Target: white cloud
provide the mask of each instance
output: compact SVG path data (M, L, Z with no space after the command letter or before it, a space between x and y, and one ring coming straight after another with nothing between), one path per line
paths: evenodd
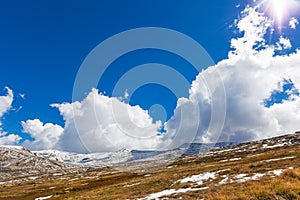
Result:
M0 120L3 116L4 114L10 110L13 102L14 97L13 92L10 88L6 87L4 88L7 90L7 94L4 96L0 96ZM11 145L18 144L21 139L21 137L15 134L9 134L2 129L2 122L0 121L0 141L0 145Z
M125 89L124 95L124 99L128 99L129 95L130 96L127 89L126 91Z
M28 133L29 133L32 138L34 138L34 141L28 141L28 140L23 143L23 145L33 150L49 149L53 149L58 141L63 131L63 129L61 126L50 123L43 124L39 119L36 119L32 120L27 120L26 122L22 121L21 123L23 128L23 132Z
M296 29L296 25L297 26L299 22L297 21L299 20L294 17L292 17L289 22L289 25L291 29Z
M254 9L247 7L242 18L237 23L237 27L243 34L241 38L232 39L231 45L233 49L229 54L229 58L224 60L202 72L199 75L192 85L189 98L185 100L186 104L190 103L191 111L197 103L201 112L200 125L197 133L200 141L215 141L215 137L219 137L219 141L242 141L258 139L288 133L292 133L300 129L299 125L300 113L300 97L296 96L293 97L294 101L285 101L281 104L276 104L267 109L264 105L263 100L270 97L272 91L276 90L279 83L286 79L290 79L294 84L296 88L300 88L300 50L290 55L274 56L274 51L277 46L268 46L265 42L264 37L268 28L271 28L272 23L265 17ZM225 88L226 94L227 110L225 123L222 132L207 132L211 118L210 111L214 104L210 101L210 97L204 94L205 82L201 77L206 76L212 71L216 68L215 73L220 73ZM169 131L169 127L173 127L178 125L177 114L181 108L180 101L173 117L166 125ZM290 48L290 43L288 39L281 37L278 42L284 48ZM196 117L192 113L186 121L192 122ZM182 126L186 126L185 130L192 127L190 123L183 123Z
M153 149L157 148L161 142L161 137L156 136L158 130L161 125L161 122L152 123L152 119L149 114L138 106L131 106L121 101L117 98L110 98L98 93L98 90L93 89L84 100L80 102L57 104L51 105L58 108L65 121L64 131L58 143L58 148L69 151L85 152L114 151L122 148L149 149Z
M290 40L288 38L284 38L282 35L279 39L279 41L277 43L277 50L282 50L291 49L292 47Z
M258 50L266 47L265 41L263 37L266 33L268 29L272 25L272 21L269 19L263 14L255 11L255 8L250 7L246 7L246 8L242 13L242 19L240 20L236 20L236 25L240 32L244 34L244 36L239 38L233 38L231 41L231 46L234 50L229 52L229 57L239 54L238 55L246 57L250 54L251 55L257 53Z
M13 134L6 135L6 133L1 136L0 134L0 145L14 145L18 144L21 139L22 139L19 135Z
M7 95L3 96L0 96L0 117L2 117L11 107L13 100L14 97L13 92L10 88L6 87L5 89L7 90Z

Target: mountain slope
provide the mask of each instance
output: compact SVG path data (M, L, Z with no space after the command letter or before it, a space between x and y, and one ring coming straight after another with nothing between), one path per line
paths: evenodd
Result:
M61 173L70 173L70 170L78 170L78 168L74 168L74 166L68 165L62 162L57 161L48 159L44 157L39 156L35 153L31 152L23 147L17 146L7 146L3 145L5 146L0 146L0 181L2 185L6 182L19 182L23 181L36 179L40 176L43 176L48 174Z
M127 163L119 164L117 168L91 168L80 173L68 173L60 175L50 179L46 176L38 180L39 184L36 184L37 180L29 180L22 183L9 183L0 185L0 198L9 199L30 199L38 197L48 197L51 199L166 199L166 197L173 199L290 199L300 199L300 133L293 134L259 141L251 142L223 148L213 149L207 152L194 155L186 155L176 159L170 160L162 164L160 161L157 162L149 157L141 161L136 161Z

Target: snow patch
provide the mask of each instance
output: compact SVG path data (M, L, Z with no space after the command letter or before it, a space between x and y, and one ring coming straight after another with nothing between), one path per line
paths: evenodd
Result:
M195 175L188 177L185 178L183 179L177 181L181 183L194 182L198 184L198 185L202 185L204 180L215 179L216 177L216 172L207 172L202 174L196 175Z
M50 195L48 196L35 198L35 200L44 200L52 198L52 195Z
M296 157L294 156L291 156L287 157L279 158L266 160L260 161L263 162L272 162L277 161L290 159L294 159Z
M282 147L288 144L286 143L280 143L278 144L277 144L270 146L267 144L265 144L261 147L263 148L270 149L271 148Z
M227 183L229 181L229 177L227 175L225 178L218 183L218 185L222 185Z
M276 169L278 170L269 171L269 173L272 173L277 176L281 175L283 173L283 169Z
M256 173L250 178L253 180L257 180L266 175L263 173Z
M135 183L122 186L125 188L135 186L140 184L142 183L139 182Z
M240 156L239 158L234 158L228 160L233 161L241 160Z
M24 181L25 180L21 179L19 180L13 180L2 182L0 182L0 185L12 183L16 183Z
M182 188L177 190L173 189L165 190L160 192L154 193L153 193L149 195L144 198L137 199L140 200L147 200L158 199L164 196L168 196L174 194L180 193L184 193L192 191L196 191L208 189L208 187L204 187L200 188Z

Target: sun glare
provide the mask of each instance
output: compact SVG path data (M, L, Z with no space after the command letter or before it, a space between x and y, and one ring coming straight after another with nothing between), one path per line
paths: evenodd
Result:
M283 24L284 20L288 20L291 14L295 11L299 11L300 5L300 1L298 0L263 0L259 2L259 6L267 13L272 17L274 21L278 26L280 29L282 26L282 22Z
M284 17L284 11L288 8L284 7L286 6L285 2L287 1L285 0L272 0L271 7L273 14L274 17L275 15L279 23L283 22L282 21L283 15Z

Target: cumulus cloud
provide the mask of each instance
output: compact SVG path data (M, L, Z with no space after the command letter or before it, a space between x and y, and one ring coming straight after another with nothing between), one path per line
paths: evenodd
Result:
M14 97L13 92L10 88L6 87L5 89L7 90L7 95L3 96L0 96L0 117L2 117L11 107L13 100Z
M291 49L292 47L290 40L287 38L285 38L281 36L279 39L279 41L277 43L277 50L281 50L280 51L282 50Z
M58 104L54 104L51 106L58 108L65 121L65 125L64 130L57 147L63 150L77 152L88 152L115 151L124 148L149 149L155 149L160 145L161 137L157 136L158 132L156 131L162 126L160 121L153 123L152 120L147 111L143 110L138 106L131 106L114 97L110 98L100 93L95 89L93 89L84 100L80 102Z
M289 24L290 28L295 29L296 29L296 25L297 26L299 22L298 19L297 19L294 17L292 17L289 22Z
M300 109L300 97L295 94L291 100L286 100L279 104L275 104L269 108L264 105L263 101L271 96L272 92L277 89L279 83L285 80L290 80L294 84L295 88L300 88L300 50L288 55L275 55L276 45L267 45L264 36L271 27L273 23L261 13L257 12L255 8L248 7L243 13L243 17L237 22L237 28L244 35L239 38L232 39L231 44L233 49L229 53L228 58L200 73L192 85L189 98L184 101L191 105L191 109L197 104L202 113L199 128L197 133L198 141L210 141L215 142L217 137L219 141L234 141L238 142L252 140L289 133L299 130ZM208 129L211 118L210 109L215 105L210 100L210 96L202 94L205 89L205 81L202 77L207 75L214 69L214 73L219 73L226 92L226 105L227 105L225 122L221 132L209 132ZM291 48L290 40L281 37L277 43L281 45L282 49ZM177 113L175 110L175 115L166 125L169 127L177 126ZM192 113L187 121L194 121L195 117ZM184 123L181 125L190 128L190 124ZM208 92L213 96L214 89ZM175 109L180 109L180 105Z
M23 128L23 132L30 134L30 136L35 140L31 141L27 140L22 144L25 146L31 149L32 150L53 149L58 141L63 131L63 129L61 126L50 123L45 124L38 119L33 119L35 120L31 120L23 121L21 123Z
M4 135L0 135L0 145L14 145L18 144L21 139L22 139L19 135L13 134L8 134L5 132L6 133L1 133Z
M7 93L5 96L0 96L0 120L3 116L3 115L11 109L14 97L13 92L10 88L6 87ZM0 141L0 145L9 145L18 144L21 139L21 137L15 134L9 134L2 129L2 122L0 121Z
M263 14L255 11L255 8L250 7L246 7L246 9L242 13L242 18L235 21L236 26L241 33L243 33L243 37L235 38L231 39L231 47L233 50L229 52L229 59L233 56L237 55L245 57L255 54L258 50L266 48L266 44L263 36L265 35L267 31L272 25L272 21Z

